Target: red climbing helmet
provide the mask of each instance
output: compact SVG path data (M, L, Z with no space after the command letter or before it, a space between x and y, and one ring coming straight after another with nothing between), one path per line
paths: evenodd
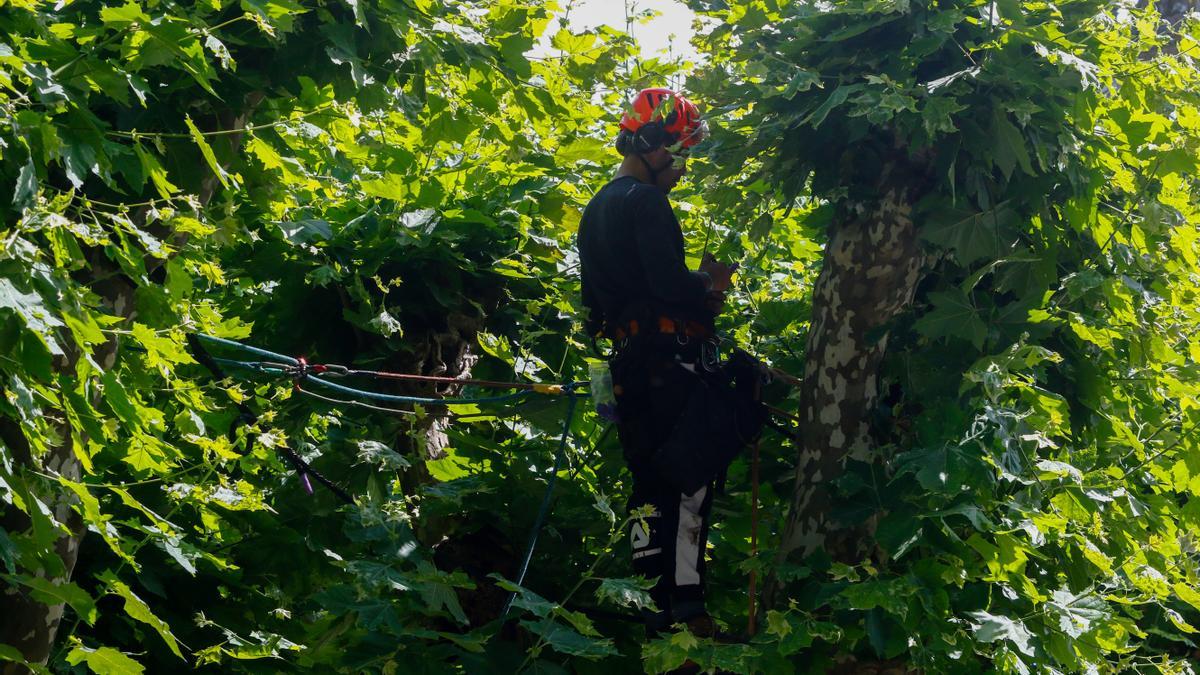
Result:
M690 148L705 138L708 132L707 124L701 117L697 106L680 94L665 88L648 88L639 92L632 102L629 110L624 113L620 122L620 128L634 134L641 152L652 150L662 144L681 144L683 148Z

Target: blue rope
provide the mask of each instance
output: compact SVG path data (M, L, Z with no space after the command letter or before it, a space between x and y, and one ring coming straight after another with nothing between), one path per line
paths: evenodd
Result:
M279 360L289 365L297 366L300 362L296 359L288 356L263 349L243 344L235 341L200 333L196 333L198 338L214 343L235 348L261 356Z
M576 393L571 391L566 394L569 398L565 422L554 460L553 471L548 479L546 489L528 541L519 572L515 584L520 587L524 581L540 532L544 525L547 517L556 480L565 456L578 397ZM513 592L510 596L504 610L504 616L508 615L517 593Z
M218 357L211 357L215 363L225 366L236 367L263 373L272 374L282 374L285 364L273 364L262 362L246 361L222 358Z
M305 375L302 380L315 383L327 388L347 394L376 400L390 402L442 405L486 403L497 403L517 401L537 392L526 390L498 396L473 398L433 398L386 394L356 389L325 380L313 375Z
M332 382L311 374L305 373L301 381L311 382L344 394L393 403L408 403L428 405L481 404L517 402L538 392L531 390L524 390L498 396L471 398L441 398L410 396L379 393L350 387ZM214 358L217 363L252 370L263 373L286 375L283 365L300 366L300 361L285 355L250 346L234 341L198 333L199 338L268 358L284 361L279 365L267 363ZM580 382L573 382L563 385L564 392L573 395L575 389L586 383Z

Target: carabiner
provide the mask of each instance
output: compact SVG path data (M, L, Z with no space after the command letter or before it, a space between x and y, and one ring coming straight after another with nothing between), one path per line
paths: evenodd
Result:
M700 363L704 370L710 373L714 373L718 371L720 366L720 358L719 349L714 340L706 340L701 343L700 358Z

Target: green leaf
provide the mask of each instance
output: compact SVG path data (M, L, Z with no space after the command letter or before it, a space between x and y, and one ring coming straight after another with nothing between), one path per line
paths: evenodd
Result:
M118 650L108 647L102 647L95 650L80 646L74 648L67 656L67 662L73 666L85 661L89 669L98 675L141 675L144 671L143 666Z
M179 189L168 179L167 174L156 157L143 147L140 142L134 144L133 148L140 162L144 175L149 176L159 195L165 199L171 198Z
M400 470L409 468L411 464L408 460L390 447L378 441L358 441L358 463L366 463L373 464L388 470Z
M688 658L691 650L699 644L689 631L679 631L660 638L649 641L643 649L642 654L646 672L660 673L673 671L683 665Z
M439 221L438 212L434 209L428 208L407 212L400 215L399 220L403 226L412 230L417 230L426 235L431 234Z
M515 606L530 611L536 616L543 619L549 616L558 606L537 594L506 579L496 573L487 575L496 581L496 585L502 589L516 594L511 603Z
M569 165L582 160L587 160L599 163L607 160L612 155L609 151L609 144L603 140L591 137L580 137L559 148L555 156L556 162L561 166Z
M90 492L85 484L70 480L60 475L58 479L60 484L69 489L81 501L79 510L85 523L102 531L108 518L101 511L99 500Z
M586 615L581 612L567 610L559 605L554 612L554 616L565 620L577 631L583 635L591 637L600 637L600 633L595 628L592 622Z
M365 194L395 201L404 201L411 193L407 178L403 174L388 172L380 178L362 181L360 186Z
M946 448L917 449L897 455L896 460L897 474L912 473L923 489L938 492L944 491L957 492L958 489L950 468L950 451Z
M140 426L147 420L141 415L144 409L134 403L129 396L117 373L111 370L105 372L101 378L103 385L102 392L105 400L114 414L132 428Z
M100 14L101 21L106 25L115 28L125 28L134 23L150 21L150 17L144 13L139 5L133 1L119 7L105 7L101 9Z
M532 76L532 71L530 62L525 55L533 46L533 38L520 34L514 34L499 40L500 52L504 63L512 69L518 77L523 79Z
M820 85L820 78L819 74L806 70L801 70L795 74L781 92L782 97L789 100L793 99L797 93L808 91L815 85Z
M8 573L12 574L16 572L16 559L18 552L16 545L8 535L7 531L2 527L0 527L0 563L3 563L5 569Z
M905 578L884 580L869 580L850 584L842 591L841 595L851 608L862 610L880 608L902 619L908 614L908 599L917 589Z
M929 299L933 305L933 309L922 316L915 322L915 328L922 334L931 339L952 338L960 338L968 341L977 348L981 348L987 335L987 326L970 299L961 289L954 288L946 291L930 292Z
M995 530L994 524L977 504L967 504L960 504L950 508L934 512L934 515L942 518L953 515L961 515L968 519L977 531L988 532Z
M1000 168L1006 180L1011 178L1014 166L1019 164L1023 172L1029 175L1034 175L1024 136L1008 119L1007 114L997 105L994 109L991 134L995 141L993 158L995 165Z
M185 123L193 140L198 147L203 157L224 188L229 189L237 186L233 178L219 163L212 148L208 143L204 136L196 126L189 116L185 115Z
M24 656L16 648L6 644L0 644L0 659L19 662L24 661Z
M953 250L955 259L964 267L982 259L999 259L1009 255L1015 236L1016 215L1007 200L984 212L970 212L959 209L941 208L931 213L929 221L921 226L920 237L942 249Z
M124 598L124 611L130 618L150 626L158 633L173 653L178 657L184 659L179 646L167 623L154 614L148 605L132 591L130 587L118 579L112 571L107 571L99 576L101 580L108 584L109 592Z
M584 33L576 34L565 28L563 28L554 34L551 40L551 46L570 55L578 55L584 53L595 44L598 36L593 33Z
M17 649L10 645L4 644L0 644L0 661L7 661L19 663L28 667L29 665L26 661L24 655ZM36 673L49 672L43 668L35 666L33 669Z
M960 104L956 99L946 96L929 97L920 111L924 128L930 136L935 136L940 133L953 134L959 130L952 116L966 109L965 105Z
M195 362L182 342L177 342L170 337L160 335L154 330L143 324L135 322L131 329L131 335L145 351L147 362L153 367L169 368L173 364L189 364Z
M891 512L881 520L875 530L875 539L883 549L894 559L900 559L915 546L921 538L922 533L920 520L907 510Z
M227 47L221 40L210 34L205 37L204 44L207 49L217 58L223 68L230 69L236 66Z
M886 616L883 612L876 608L867 612L865 623L869 642L877 657L882 658L885 656L888 639Z
M656 609L652 599L647 591L654 586L654 581L638 578L604 578L596 591L596 596L599 601L603 602L607 601L623 607L633 606L640 610L649 610L653 611Z
M1083 475L1080 470L1066 462L1047 460L1041 460L1037 462L1036 466L1040 473L1040 478L1044 480L1049 479L1066 477L1077 483L1083 481Z
M462 608L452 587L446 584L434 581L422 582L420 593L423 599L430 610L437 612L444 610L450 614L459 624L466 625L469 621Z
M477 341L480 347L488 354L506 363L513 363L515 358L512 345L505 336L499 336L486 332L480 331L477 336Z
M1086 591L1076 595L1065 588L1053 592L1051 601L1047 603L1048 607L1059 615L1059 629L1072 638L1078 638L1095 629L1095 625L1109 618L1111 613L1106 602L1096 594Z
M520 625L531 632L539 636L556 651L561 653L593 660L597 660L607 656L612 656L619 653L610 639L603 639L585 636L566 626L552 621L543 619L539 621L521 620Z
M277 223L285 238L294 244L307 244L316 241L328 241L334 236L330 223L321 219L304 219L295 221Z
M365 26L366 19L361 0L344 0L351 8L355 18L355 24L359 26Z
M67 604L84 620L89 624L93 624L98 616L94 600L89 594L73 582L60 580L54 581L45 578L21 574L22 575L4 575L0 577L11 584L19 584L28 588L32 597L39 602L49 605Z
M9 380L6 395L8 402L15 407L21 419L26 422L32 422L42 415L42 409L38 406L33 392L20 377L13 373Z
M1034 656L1034 651L1030 642L1033 638L1033 634L1028 630L1023 622L1006 617L991 614L985 611L974 611L967 614L975 622L974 629L975 637L981 641L987 643L1004 640L1012 643L1020 652L1029 656Z
M386 310L381 310L381 312L369 321L369 325L377 330L379 334L385 337L404 337L403 324Z
M1178 597L1182 600L1190 605L1200 612L1200 592L1193 586L1189 584L1181 582L1177 582L1172 587Z
M32 82L35 92L40 102L48 106L53 106L68 100L68 95L62 86L55 78L54 72L45 65L29 63L24 66L23 70Z
M845 102L850 95L864 88L865 85L859 84L843 84L838 87L822 104L805 118L802 122L804 124L810 124L814 129L819 127L833 109Z
M31 204L37 193L38 185L36 167L32 155L19 171L14 189L12 203L19 209Z
M1200 631L1189 623L1176 611L1172 609L1164 609L1164 612L1172 624L1183 633L1194 634Z

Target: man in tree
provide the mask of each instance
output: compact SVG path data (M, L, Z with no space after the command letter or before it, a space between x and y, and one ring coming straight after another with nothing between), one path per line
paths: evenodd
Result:
M713 326L735 269L706 255L697 272L685 267L683 232L666 196L686 172L687 153L708 131L695 105L674 91L658 88L641 91L621 120L616 146L624 158L613 180L598 191L584 211L578 237L584 303L589 310L588 330L613 340L614 352L610 360L617 403L619 437L634 481L630 509L650 506L650 515L631 526L634 571L658 582L650 593L659 610L644 617L650 636L677 622L687 623L694 632L712 635L715 629L703 603L704 557L714 481L750 435L739 432L728 376L717 364Z

